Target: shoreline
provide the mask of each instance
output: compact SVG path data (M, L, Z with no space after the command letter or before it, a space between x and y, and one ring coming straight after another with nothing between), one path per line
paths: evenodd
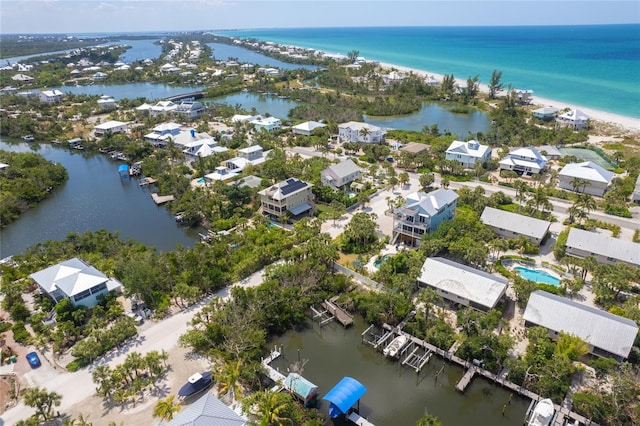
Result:
M592 120L621 127L628 133L635 133L640 132L640 119L586 107L542 97L536 96L534 91L532 98L531 106L546 107L552 106L561 109L577 109L588 115ZM386 70L393 69L407 73L413 73L423 77L434 76L438 81L442 81L444 75L423 70L382 62L378 62L379 66ZM479 90L484 93L488 93L488 86L484 84L480 84ZM466 85L466 80L456 79L456 83L461 86Z

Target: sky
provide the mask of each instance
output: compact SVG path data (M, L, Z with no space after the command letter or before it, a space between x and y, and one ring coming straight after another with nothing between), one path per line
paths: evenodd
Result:
M572 25L640 23L640 1L594 0L510 0L499 1L479 0L412 0L408 1L378 0L290 0L286 1L268 0L0 0L0 34L58 34L110 32L176 31L270 28L388 26L485 26L508 25Z

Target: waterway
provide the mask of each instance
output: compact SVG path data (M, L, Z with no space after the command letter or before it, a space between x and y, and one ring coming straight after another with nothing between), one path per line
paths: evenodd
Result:
M64 93L70 93L76 95L95 95L100 96L105 95L112 96L115 100L145 98L149 101L156 101L164 99L168 97L200 91L205 88L202 86L176 86L154 83L144 82L146 83L132 83L112 85L95 84L86 86L64 86L53 88L61 91Z
M237 46L221 43L206 43L212 50L212 57L218 61L225 61L233 58L240 63L248 63L263 66L277 67L284 70L293 70L302 68L312 70L317 70L318 66L310 65L294 64L281 61L252 50Z
M177 225L167 206L156 206L150 196L149 189L140 187L136 179L122 180L118 173L119 163L102 154L92 154L74 151L57 145L14 143L0 139L0 149L17 152L36 152L48 160L62 164L69 172L69 180L61 187L55 190L49 198L23 213L19 219L0 231L0 258L20 253L30 246L48 240L62 240L70 232L81 232L103 229L113 232L118 232L123 239L133 239L162 251L174 250L177 244L192 248L199 240L198 229L190 229Z
M305 368L302 375L319 387L320 399L326 394L345 376L350 376L361 382L368 389L360 403L360 413L377 426L396 426L415 425L417 420L427 412L438 417L444 425L461 426L465 425L482 426L521 426L530 401L514 394L509 403L511 393L500 387L480 377L475 377L464 394L455 390L455 385L465 372L459 367L444 363L443 359L434 356L418 376L413 369L401 366L399 362L388 359L368 345L362 343L361 334L368 326L361 317L357 317L353 327L345 329L339 324L331 323L321 328L316 324L303 331L291 331L271 342L271 346L281 347L284 357L271 363L286 375L289 367L300 359ZM326 417L328 404L323 401L320 409ZM435 381L435 375L444 365L444 369Z

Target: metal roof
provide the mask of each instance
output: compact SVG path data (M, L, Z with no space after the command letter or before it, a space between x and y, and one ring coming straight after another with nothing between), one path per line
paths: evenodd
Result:
M365 394L367 390L365 386L355 379L347 376L346 376L331 389L322 399L330 402L333 407L338 409L332 412L332 408L330 405L330 416L334 418L341 413L346 414L353 405Z
M360 168L350 159L347 159L337 164L329 166L326 170L334 173L337 178L343 178L357 172L360 172Z
M222 402L209 392L180 412L170 421L165 426L243 426L247 424L247 421Z
M588 161L586 162L566 164L559 173L559 176L565 176L571 178L578 178L596 182L609 183L615 173L606 170L593 162Z
M538 239L542 239L550 227L551 222L546 221L522 215L490 207L485 207L480 219L485 225L515 232L519 234Z
M416 210L421 213L431 216L437 215L443 207L451 204L457 200L458 196L456 192L448 189L438 189L429 193L419 192L410 193L406 198L407 202L405 206L401 207L398 211L412 210Z
M593 346L624 358L628 357L638 331L638 325L633 321L590 306L581 304L569 299L539 290L531 293L528 303L523 316L526 321L536 324L557 332L564 332L578 337Z
M488 308L493 308L504 294L507 288L508 280L471 267L454 262L445 258L436 257L427 258L422 267L418 281L425 284L461 297L475 303Z
M30 277L44 290L48 293L51 293L57 289L59 289L69 297L76 295L97 285L109 281L108 277L93 267L88 265L78 258L73 258L68 260L31 274Z
M568 235L566 245L568 249L572 248L594 254L640 266L640 244L629 241L622 240L598 233L575 228L571 228Z

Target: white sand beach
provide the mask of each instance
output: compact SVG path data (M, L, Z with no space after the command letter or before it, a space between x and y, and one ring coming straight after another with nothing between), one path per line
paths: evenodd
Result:
M618 126L623 128L630 133L635 133L640 132L640 119L616 114L594 109L536 96L534 91L532 98L532 105L543 107L551 106L561 110L566 109L578 109L585 113L593 120ZM435 77L438 81L442 81L444 75L427 71L410 68L387 63L379 63L380 66L386 69L395 69L399 71L407 73L411 72L418 75ZM488 93L488 86L481 83L480 90L485 93ZM457 83L462 86L466 86L466 80L456 79Z

